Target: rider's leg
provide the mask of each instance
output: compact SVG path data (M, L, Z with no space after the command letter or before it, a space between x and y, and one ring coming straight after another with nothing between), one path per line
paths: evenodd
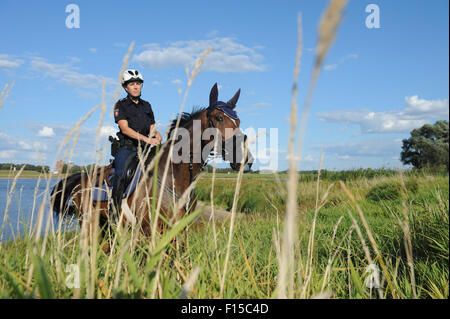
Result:
M112 195L113 204L117 210L119 207L122 194L122 185L121 183L125 174L126 165L130 157L134 156L136 152L133 150L126 147L122 147L117 150L114 162L115 172L115 176L113 180L113 184Z
M114 163L115 171L119 176L123 176L124 174L125 166L127 161L130 156L131 155L135 153L135 150L130 149L126 147L123 147L119 148L115 157Z

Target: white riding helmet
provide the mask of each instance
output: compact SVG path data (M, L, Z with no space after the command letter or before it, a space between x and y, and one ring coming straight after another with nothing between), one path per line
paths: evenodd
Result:
M137 81L141 83L145 82L144 81L143 77L139 71L132 69L127 69L129 70L125 70L122 77L122 83L121 81L122 86L126 86L129 82Z

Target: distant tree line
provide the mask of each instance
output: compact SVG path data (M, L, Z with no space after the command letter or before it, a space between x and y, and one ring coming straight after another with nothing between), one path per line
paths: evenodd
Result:
M230 168L232 167L222 168L217 168L216 166L216 173L238 173L232 169ZM208 163L204 169L204 172L211 173L213 172L213 166L209 164ZM252 170L245 174L252 173L259 173L259 171L254 171Z
M50 170L49 166L45 166L28 164L22 164L4 163L0 163L0 170L12 170L16 169L17 170L21 169L23 165L26 165L24 169L26 171L32 171L48 173Z
M24 171L31 171L49 173L50 171L50 167L46 165L46 166L27 164L0 163L0 170L15 170L13 169L20 170L24 164L25 166ZM82 166L64 163L61 168L60 172L57 173L75 173L84 170L84 171L91 170L94 165L95 164L90 164L86 166Z
M217 168L216 166L216 173L225 173L232 172L234 171L230 168ZM204 168L204 172L211 173L213 172L213 166L209 164Z

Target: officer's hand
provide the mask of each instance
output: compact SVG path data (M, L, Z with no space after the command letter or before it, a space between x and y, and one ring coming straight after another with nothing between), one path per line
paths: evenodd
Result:
M160 144L160 140L159 140L155 137L153 137L149 139L149 144L154 145L158 145Z
M161 144L162 138L159 132L157 130L155 136L158 141L158 145L160 142Z

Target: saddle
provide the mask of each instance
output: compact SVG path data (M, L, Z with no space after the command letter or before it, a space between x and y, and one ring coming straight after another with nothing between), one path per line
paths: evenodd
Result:
M107 179L109 180L118 179L113 181L112 185L117 185L113 188L112 197L114 203L119 204L126 194L131 194L136 186L141 173L141 167L139 167L139 158L137 154L128 159L125 165L124 175L120 177L115 175L115 171L111 170L112 177ZM150 163L156 154L156 147L152 147L150 151L146 160L146 164ZM114 165L114 161L110 165L113 169ZM152 172L149 173L152 174Z

